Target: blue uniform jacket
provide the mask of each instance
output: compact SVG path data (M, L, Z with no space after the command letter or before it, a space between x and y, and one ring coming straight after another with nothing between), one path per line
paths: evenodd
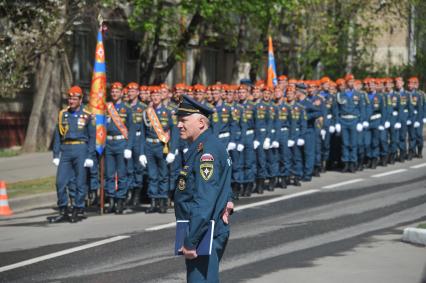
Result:
M184 164L178 178L177 187L175 191L175 215L177 220L190 220L189 234L184 241L184 247L191 249L195 249L207 230L209 221L213 220L216 222L214 235L216 236L229 231L229 226L223 222L221 216L232 193L231 188L231 174L232 172L231 161L225 148L219 140L208 130L200 135L195 141L191 143L188 151L184 157Z
M123 103L118 103L114 105L116 110L120 117L123 123L127 128L128 132L128 137L126 145L126 149L131 149L133 145L134 141L135 134L135 130L133 122L133 118L131 109ZM107 136L113 136L122 135L122 134L113 121L108 112L106 113L107 121L106 126Z
M296 102L293 102L289 104L291 108L292 129L290 139L295 141L299 138L302 138L305 133L307 126L307 119L304 108L302 105Z

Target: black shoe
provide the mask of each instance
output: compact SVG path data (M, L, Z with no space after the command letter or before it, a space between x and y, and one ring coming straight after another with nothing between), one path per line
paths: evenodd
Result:
M239 197L240 196L245 196L245 185L247 184L238 183L237 192Z
M327 168L327 162L325 161L323 161L321 162L320 173L325 173Z
M320 177L321 167L322 166L319 166L315 167L313 174L313 176L318 177Z
M366 163L366 166L364 167L371 169L372 167L372 159L369 158Z
M287 187L287 177L282 177L281 180L280 185L281 183L281 188L284 189L288 188Z
M59 213L57 216L49 217L47 219L49 223L55 223L68 222L69 220L68 209L66 206L65 208L61 208L59 209Z
M310 182L312 179L312 177L310 176L305 176L300 180L303 182Z
M132 205L135 206L139 206L141 203L141 190L139 189L135 189L134 192L132 201Z
M404 163L406 159L406 153L402 151L401 151L399 155L399 157L398 161L402 163Z
M348 172L349 172L349 162L344 162L344 166L342 170L342 172L345 172L343 173Z
M354 162L350 162L349 165L349 172L351 173L355 173L356 171L356 166Z
M380 159L379 166L381 166L386 167L387 165L387 158L386 156L382 156Z
M269 180L267 188L268 191L274 191L275 185L275 178L273 177L271 178L269 178Z
M150 207L145 211L148 215L148 213L153 213L157 212L157 203L156 199L152 198L151 200Z
M167 200L166 198L162 198L160 199L159 200L159 213L163 214L167 213Z
M125 202L127 205L131 205L132 204L132 200L134 196L135 192L134 194L134 189L132 188L133 189L129 189L126 196L125 201Z
M111 213L115 212L115 201L113 197L109 197L109 199L108 204L109 204L108 208L105 208L105 213Z
M250 197L253 190L254 185L255 184L251 182L246 184L245 185L245 195L246 197Z
M263 194L264 189L265 179L258 179L256 183L256 190L258 194Z
M378 159L376 158L372 158L371 163L371 169L376 169L378 161Z
M233 198L234 200L238 200L239 199L240 193L239 184L237 183L232 183L231 185L233 194Z
M71 223L75 223L81 220L80 216L79 218L79 214L78 210L80 209L74 208L73 208L71 216L69 219L69 220Z
M90 191L88 197L89 202L88 200L89 207L90 206L97 206L99 204L99 200L97 191Z
M124 204L126 200L124 199L117 199L116 203L117 203L116 207L115 214L123 214L124 208Z

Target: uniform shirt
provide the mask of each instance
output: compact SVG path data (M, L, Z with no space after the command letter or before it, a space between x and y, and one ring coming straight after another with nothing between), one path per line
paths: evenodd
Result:
M330 93L325 91L320 91L319 95L323 100L322 107L324 114L323 112L324 118L324 127L328 129L329 125L333 125L336 123L336 119L338 116L338 110L335 96L331 95Z
M126 127L128 131L128 137L126 147L126 149L131 149L132 145L133 147L135 132L132 111L125 103L115 103L114 106L121 119L122 122ZM107 121L106 126L107 136L114 136L123 135L119 129L114 122L108 111L106 113ZM109 142L108 138L106 142Z
M271 121L269 103L262 100L261 100L256 103L255 108L255 139L257 140L261 140L264 138L270 138L271 129L272 125Z
M256 102L254 102L250 100L246 100L240 104L243 110L242 116L242 120L240 123L243 130L242 131L242 140L244 144L250 139L249 136L250 134L253 138L254 136L255 121L256 109Z
M291 136L293 130L293 126L291 113L291 109L290 105L283 101L276 104L277 110L277 116L276 129L278 138L280 137L280 133L284 131L288 131L288 136Z
M288 104L291 108L291 117L293 124L290 138L288 139L295 140L296 140L304 135L307 127L307 119L303 105L300 104L294 101L293 101Z
M68 141L80 141L84 142L88 144L88 148L87 157L93 159L95 151L95 138L96 134L95 121L92 117L90 112L84 109L82 105L77 111L73 111L68 108L63 109L59 112L59 116L58 123L55 129L54 139L53 146L53 154L54 158L59 158L60 152L60 147L61 143ZM60 127L64 130L61 135Z
M139 101L138 101L133 105L129 104L129 108L131 108L132 112L132 117L135 130L136 136L140 136L140 133L142 125L143 117L143 113L147 107L147 105Z
M365 101L362 94L352 89L349 89L344 92L339 92L336 97L339 115L337 123L339 123L343 116L349 115L354 116L359 118L353 120L364 121L364 115L365 117L364 109L364 105Z
M410 101L409 93L403 89L395 91L398 93L400 101L400 106L399 111L400 121L404 123L411 119L412 113L412 107Z
M232 172L231 161L225 148L222 144L211 132L207 130L200 135L195 141L190 144L188 152L184 156L184 165L179 175L174 197L175 205L175 215L177 220L189 220L190 224L189 233L184 241L184 247L191 249L195 249L207 230L210 219L215 221L214 235L216 236L229 231L229 227L223 221L221 217L231 194L231 174Z

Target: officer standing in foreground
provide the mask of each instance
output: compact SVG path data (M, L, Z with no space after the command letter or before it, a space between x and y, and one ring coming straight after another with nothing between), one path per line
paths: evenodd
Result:
M81 88L77 86L72 86L68 92L68 107L59 112L58 123L55 132L53 148L53 163L58 167L56 179L56 187L58 199L59 216L47 219L51 223L56 223L66 221L77 222L84 213L84 202L86 194L86 167L92 167L95 150L95 127L90 112L86 111L82 106L82 102L83 94ZM73 177L76 186L75 197L71 218L68 216L68 195L66 191L66 187L70 182Z
M211 109L197 102L184 94L182 102L179 106L177 114L179 118L178 127L180 131L180 137L190 143L189 149L184 158L184 164L179 176L175 197L175 215L177 220L190 220L189 232L184 240L184 244L180 250L186 258L187 282L219 282L219 263L223 255L229 236L229 229L227 218L229 211L227 203L231 194L231 178L232 170L231 161L224 145L209 130L209 121L208 116L214 113ZM213 240L213 248L210 256L198 256L196 252L197 246L208 228L209 220L214 220L215 224Z

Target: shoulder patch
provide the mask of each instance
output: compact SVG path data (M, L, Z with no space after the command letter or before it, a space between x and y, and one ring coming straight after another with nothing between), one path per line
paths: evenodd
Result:
M208 181L213 175L214 170L214 166L213 163L210 162L200 163L200 174L202 178L206 181Z
M210 154L208 153L206 153L202 155L200 159L200 162L212 162L214 161L214 157Z

